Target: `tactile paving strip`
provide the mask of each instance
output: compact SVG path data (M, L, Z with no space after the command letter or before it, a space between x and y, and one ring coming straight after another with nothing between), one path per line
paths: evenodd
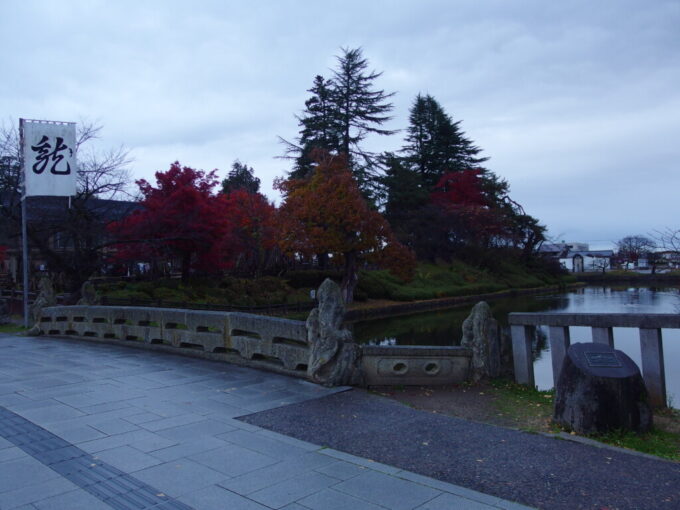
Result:
M190 507L168 496L148 485L85 452L77 447L0 405L0 436L52 469L76 485L117 510L192 510Z

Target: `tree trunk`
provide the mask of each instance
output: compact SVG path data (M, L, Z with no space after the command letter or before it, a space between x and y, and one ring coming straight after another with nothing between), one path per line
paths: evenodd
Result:
M191 253L185 253L182 255L181 270L181 279L183 283L187 283L189 279L190 274L191 258Z
M345 259L345 264L343 280L341 285L343 298L346 304L353 302L354 291L358 282L357 255L355 251L344 253Z
M318 269L323 270L327 269L328 265L329 258L329 254L324 252L325 253L318 253L317 256Z

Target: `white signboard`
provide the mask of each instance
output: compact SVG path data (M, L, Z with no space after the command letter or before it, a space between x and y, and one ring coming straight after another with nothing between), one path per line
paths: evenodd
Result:
M75 124L39 121L22 120L23 134L23 153L25 184L25 196L71 196L76 194L77 167L76 162L76 143Z

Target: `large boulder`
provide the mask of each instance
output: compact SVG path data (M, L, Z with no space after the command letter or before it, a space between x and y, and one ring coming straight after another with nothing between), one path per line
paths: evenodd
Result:
M463 334L460 346L471 348L472 352L472 357L470 365L470 378L476 382L484 378L500 376L501 367L501 349L498 322L493 318L490 306L482 300L474 306L468 318L464 321L462 326Z
M306 322L308 342L310 346L310 356L308 366L308 375L312 381L328 386L347 385L357 385L362 383L363 379L360 366L361 351L359 347L354 341L350 331L342 327L345 313L345 309L341 291L338 285L330 279L326 279L319 288L317 294L319 306L311 311Z
M554 421L566 428L580 434L595 434L619 429L643 432L650 430L652 423L652 415L644 382L637 365L624 353L605 344L593 343L575 343L568 348L557 383L554 413Z

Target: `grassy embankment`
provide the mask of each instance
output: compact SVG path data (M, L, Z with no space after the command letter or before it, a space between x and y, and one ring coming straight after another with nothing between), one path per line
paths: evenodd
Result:
M0 324L0 333L17 333L22 332L27 330L22 324L23 318L19 316L11 316L11 322L4 324Z
M553 409L554 391L541 391L503 380L497 380L492 382L493 391L496 397L494 404L499 412L509 417L517 424L518 428L533 432L559 432L560 428L553 424L551 420ZM680 410L669 408L655 412L653 430L645 434L636 434L632 432L616 431L590 437L595 440L615 446L626 448L680 462Z
M384 300L401 302L483 294L510 290L557 285L574 282L573 277L558 277L539 271L532 272L520 265L508 262L500 264L498 269L493 272L473 267L458 261L435 264L420 263L417 268L415 278L406 284L385 270L362 271L355 294L358 306L370 300ZM330 277L339 281L342 275L336 271L294 271L279 277L263 277L256 279L243 279L227 277L220 280L198 279L186 285L175 279L167 279L150 282L119 282L102 284L98 287L102 295L119 299L160 302L226 304L237 306L261 306L279 304L310 303L309 292L318 287L325 277Z

